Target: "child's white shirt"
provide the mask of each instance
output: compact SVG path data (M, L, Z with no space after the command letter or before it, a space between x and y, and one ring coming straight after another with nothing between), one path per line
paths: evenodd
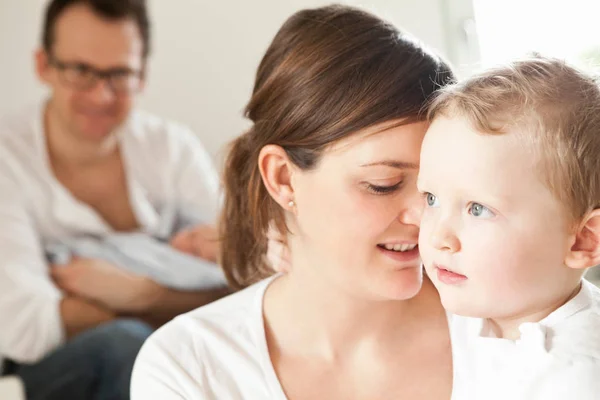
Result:
M538 323L525 323L520 326L521 338L515 341L494 337L486 320L453 315L449 316L453 350L454 380L453 400L560 400L572 399L583 400L600 400L600 289L584 280L580 291L575 297Z

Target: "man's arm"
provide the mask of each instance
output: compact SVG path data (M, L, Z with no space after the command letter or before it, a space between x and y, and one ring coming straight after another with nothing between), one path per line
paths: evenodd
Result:
M101 324L115 319L116 315L112 312L100 306L92 304L82 299L74 297L66 297L61 300L60 307L60 311L65 333L67 339L70 339L79 334L89 329L97 326Z
M81 330L82 325L77 323L77 316L91 318L85 313L90 310L82 307L80 313L75 313L73 302L68 299L63 307L63 295L49 277L48 266L44 258L44 250L41 245L39 234L26 206L27 202L22 197L22 192L19 185L9 177L7 171L3 170L0 176L0 345L3 355L19 363L34 363L65 342L66 337L65 330L70 334Z
M93 304L98 304L117 315L123 315L136 317L152 321L154 325L159 325L171 319L175 316L211 302L229 293L229 290L224 285L207 290L191 292L168 289L148 278L129 273L105 261L94 259L76 258L66 265L52 267L52 276L59 288L75 297L84 299ZM106 317L96 311L93 315L99 318Z
M157 327L167 322L176 316L212 302L221 298L231 293L230 289L224 286L208 290L193 292L183 292L165 288L157 285L153 294L147 297L147 302L143 304L140 310L132 315L139 317L152 325Z

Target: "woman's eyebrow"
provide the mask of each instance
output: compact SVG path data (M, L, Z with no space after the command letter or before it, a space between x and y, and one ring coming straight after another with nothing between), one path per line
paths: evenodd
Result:
M384 161L379 161L371 163L369 163L361 165L361 167L380 166L386 166L399 169L419 169L419 165L414 163L401 161L391 160L382 160Z

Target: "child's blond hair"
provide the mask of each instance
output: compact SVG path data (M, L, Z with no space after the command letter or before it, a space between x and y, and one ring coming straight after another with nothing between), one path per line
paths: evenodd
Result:
M542 178L552 192L565 206L569 216L576 221L592 210L600 207L600 89L595 79L560 60L536 55L529 58L490 70L456 84L443 88L432 104L428 116L431 121L440 115L466 117L473 125L475 129L483 134L500 134L511 132L520 133L525 145L532 144L532 153L538 160Z

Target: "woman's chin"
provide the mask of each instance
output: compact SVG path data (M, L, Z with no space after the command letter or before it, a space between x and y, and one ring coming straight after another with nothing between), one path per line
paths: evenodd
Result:
M417 266L413 268L405 268L391 272L382 284L382 293L387 298L394 300L406 300L415 297L419 292L423 283L423 272L421 266Z

